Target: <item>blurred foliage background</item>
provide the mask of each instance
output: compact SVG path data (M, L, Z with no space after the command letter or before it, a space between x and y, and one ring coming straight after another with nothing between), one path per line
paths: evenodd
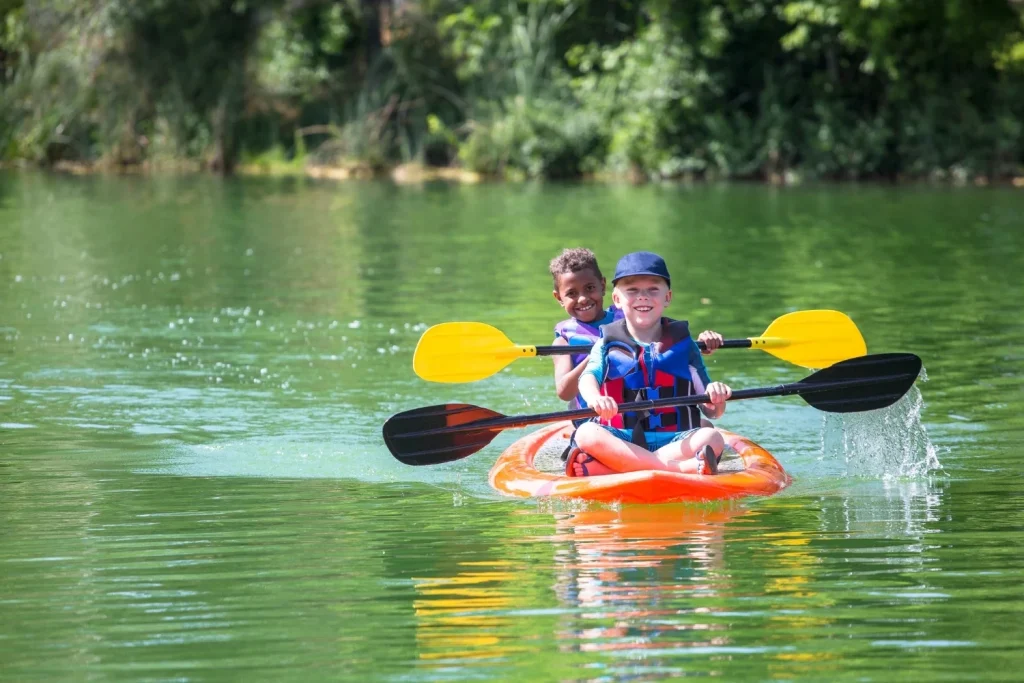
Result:
M1024 175L1024 3L1014 0L297 0L0 0L0 161L51 165L66 162L113 167L190 167L231 174L240 164L284 173L324 165L376 172L406 163L451 167L504 178L606 176L644 178L856 179L881 178L1000 179Z

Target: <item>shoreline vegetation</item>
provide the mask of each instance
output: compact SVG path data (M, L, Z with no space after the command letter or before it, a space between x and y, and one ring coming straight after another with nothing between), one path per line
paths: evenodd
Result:
M382 169L376 169L355 163L350 165L328 166L298 166L253 162L238 164L234 170L234 175L264 177L302 177L337 181L389 179L397 184L413 184L425 182L441 181L465 184L474 184L499 180L457 167L429 167L413 162ZM157 166L142 164L129 166L84 162L60 161L50 165L42 166L26 162L0 162L0 170L41 170L57 174L76 175L123 175L204 174L208 172L200 163L182 163Z
M743 180L788 185L820 181L942 182L958 185L1024 185L1024 0L361 0L65 0L59 3L0 0L0 167L37 167L67 173L197 172L346 179L389 178L399 183L441 181L469 183L539 179L614 182Z
M411 162L382 169L376 169L356 164L344 166L283 166L255 162L238 164L233 175L244 177L262 177L277 178L300 177L327 181L387 180L399 185L412 185L433 182L443 182L455 184L474 184L502 182L532 182L536 180L527 177L513 178L488 176L458 167L429 167L416 162ZM139 175L156 176L168 174L202 175L208 172L199 163L154 168L144 165L115 167L104 164L62 161L42 169L37 165L0 162L0 169L23 169L43 170L51 173L81 176L88 175ZM962 187L1011 187L1024 189L1024 175L995 179L979 176L934 175L927 178L860 178L854 181L838 181L845 183L869 184L874 183L903 185L934 184ZM645 177L594 175L560 180L572 182L618 184L643 184L649 182L684 184L711 182L716 181L705 177L685 176L654 181ZM794 173L755 180L774 186L797 186L810 182L832 182L815 179L809 181Z

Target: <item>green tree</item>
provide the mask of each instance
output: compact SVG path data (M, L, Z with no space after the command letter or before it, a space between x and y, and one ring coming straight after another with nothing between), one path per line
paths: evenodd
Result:
M246 104L247 70L262 28L270 19L280 0L196 0L186 3L163 0L126 0L119 4L117 20L124 28L123 55L148 97L171 122L179 141L196 138L198 127L207 129L213 150L208 160L209 168L228 175L234 170L239 148L236 130Z

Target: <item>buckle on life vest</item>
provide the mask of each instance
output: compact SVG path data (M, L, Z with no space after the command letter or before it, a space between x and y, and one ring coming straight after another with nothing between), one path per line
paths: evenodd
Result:
M636 413L634 418L636 422L628 420L629 424L623 423L627 428L641 426L644 431L655 431L675 427L680 424L676 410L660 413L644 410ZM661 387L645 387L637 390L626 389L626 401L634 401L653 400L661 398Z
M668 428L677 426L679 423L677 412L673 412L669 413L654 413L650 415L644 420L646 431L655 431L660 428Z

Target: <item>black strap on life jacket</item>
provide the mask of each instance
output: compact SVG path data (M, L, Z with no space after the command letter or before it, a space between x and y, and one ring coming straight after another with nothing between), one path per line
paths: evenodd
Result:
M629 334L625 319L623 318L602 327L602 338L608 341L620 343L632 350L635 357L639 355L641 347ZM662 335L659 352L669 348L690 335L687 321L678 321L663 317L661 321L662 327Z

